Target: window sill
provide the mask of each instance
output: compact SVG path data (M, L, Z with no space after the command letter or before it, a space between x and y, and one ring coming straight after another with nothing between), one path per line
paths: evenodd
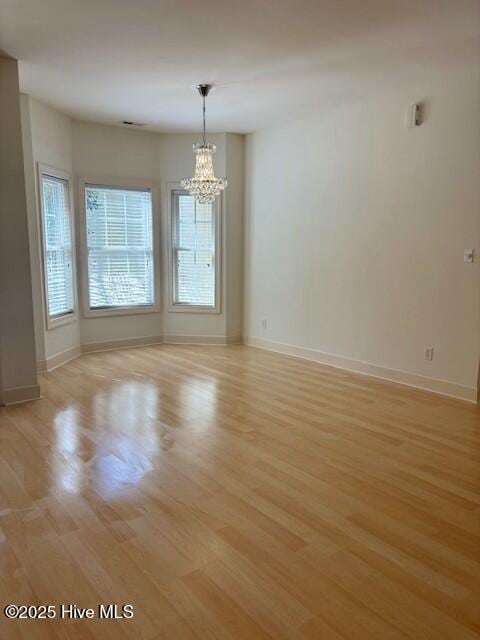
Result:
M217 314L217 315L221 313L221 309L218 307L194 306L195 305L173 305L171 304L168 309L168 313L188 313L211 314Z
M53 318L47 317L46 324L46 330L49 331L57 328L63 326L73 323L77 321L77 314L75 313L70 314Z
M153 313L160 313L160 305L147 305L145 306L123 307L116 307L101 309L89 309L91 308L84 309L83 317L92 319L94 318L118 316L131 315L141 315Z

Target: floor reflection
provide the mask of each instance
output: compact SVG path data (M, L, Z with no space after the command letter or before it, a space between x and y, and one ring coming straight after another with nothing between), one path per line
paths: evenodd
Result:
M138 380L116 380L111 377L111 384L100 387L87 407L67 408L59 412L55 419L55 430L56 440L53 483L56 491L78 493L85 489L92 489L104 498L117 498L130 487L136 485L160 463L161 454L175 446L176 431L181 426L188 425L193 418L205 418L196 422L204 431L208 430L217 412L218 381L210 378L195 377L158 386L158 381Z
M195 417L209 418L215 416L217 412L218 396L218 380L211 378L201 378L197 377L181 381L178 390L178 399L181 404L190 409L195 410Z
M79 414L74 408L68 408L59 412L55 418L54 423L56 442L56 448L53 467L54 473L54 482L56 491L64 491L73 493L77 493L81 490L83 479L83 461L79 455Z
M123 381L107 391L97 395L93 403L93 426L98 430L96 434L96 453L89 466L90 486L103 497L118 497L128 487L137 484L153 467L160 448L159 437L159 426L155 418L158 411L158 390L155 385L142 381Z

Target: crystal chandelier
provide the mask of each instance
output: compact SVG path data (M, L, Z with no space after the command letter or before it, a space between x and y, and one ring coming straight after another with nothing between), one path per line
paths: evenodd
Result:
M205 99L208 95L212 87L210 84L201 84L196 87L203 99L203 140L202 144L193 144L193 150L195 157L195 175L190 178L184 178L181 182L182 186L200 203L211 203L227 186L227 180L225 177L221 178L216 178L214 174L213 163L213 155L216 150L215 144L206 144L205 121Z

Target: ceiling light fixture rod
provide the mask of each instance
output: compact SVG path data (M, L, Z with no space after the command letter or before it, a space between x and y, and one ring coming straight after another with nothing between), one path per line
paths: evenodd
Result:
M205 100L205 96L203 96L203 144L205 147L206 143L206 113Z
M203 102L203 146L207 145L206 144L206 113L205 100L209 93L213 85L207 84L200 84L196 87L199 92L202 98Z

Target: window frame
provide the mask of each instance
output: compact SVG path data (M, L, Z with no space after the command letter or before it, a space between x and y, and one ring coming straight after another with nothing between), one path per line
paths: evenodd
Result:
M222 235L223 205L223 193L218 196L214 202L215 230L215 306L190 305L175 302L176 276L176 267L174 246L175 236L175 226L174 217L175 213L174 198L176 192L189 193L182 187L180 182L174 183L169 183L167 187L167 204L166 208L167 212L167 238L168 246L167 250L168 266L168 300L167 311L171 313L188 313L221 314L222 310L222 268L223 258Z
M76 322L78 318L78 306L76 260L75 214L75 210L73 192L73 177L69 172L38 162L37 165L37 172L39 207L39 232L41 249L42 269L42 295L44 307L44 314L47 331ZM43 177L46 176L59 180L65 181L68 186L68 194L70 213L71 255L72 263L72 289L73 311L57 316L50 316L49 312L47 251L45 233L45 211L43 191Z
M78 180L78 189L81 217L80 226L81 248L81 282L82 316L88 318L129 315L140 315L152 313L159 313L161 309L160 262L160 232L158 197L158 185L152 181L137 179L83 175ZM153 285L154 301L152 305L139 305L115 307L103 309L90 309L88 273L87 219L85 201L85 188L89 185L110 188L141 190L150 190L152 199L153 269L154 287Z

